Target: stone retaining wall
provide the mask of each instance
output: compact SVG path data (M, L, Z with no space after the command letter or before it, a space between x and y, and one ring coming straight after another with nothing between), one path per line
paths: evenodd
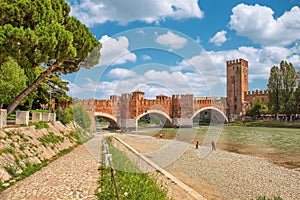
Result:
M56 120L56 113L46 113L36 112L32 112L31 115L32 117L31 122L34 123L42 121L47 122L55 122ZM28 125L30 121L29 116L29 111L17 111L16 113L16 117L15 124L20 125ZM7 125L7 110L3 109L0 109L0 128L5 128Z
M10 180L16 179L12 173L6 169L10 168L15 170L14 174L21 174L26 167L26 163L35 164L39 164L46 161L46 160L50 160L57 155L62 151L73 147L78 144L76 138L72 132L76 129L74 125L70 124L66 126L57 120L56 122L48 123L49 128L38 129L34 126L12 127L8 128L0 129L0 183L10 183Z

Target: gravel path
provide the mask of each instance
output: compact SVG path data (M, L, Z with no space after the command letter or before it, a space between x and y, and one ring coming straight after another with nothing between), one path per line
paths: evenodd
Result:
M166 170L180 179L208 199L255 199L259 196L265 196L270 197L279 196L286 199L300 200L300 172L294 170L283 168L260 158L239 154L218 150L213 152L208 156L203 159L198 158L200 154L199 149L195 149L194 145L190 145L183 155L177 155L178 159L165 168ZM177 151L169 151L169 155L157 153L159 149L169 149L168 145L171 144L182 148L182 145L173 141L158 139L151 137L142 137L126 135L119 137L138 151L142 152L157 163L166 164L165 160L169 160L170 157L174 157Z
M96 136L85 144L78 147L68 154L65 155L54 161L44 168L0 193L0 200L18 200L22 199L31 200L40 200L45 199L49 200L53 199L97 199L94 195L95 191L97 188L97 180L99 176L98 169L101 150L100 151L101 138L100 136Z

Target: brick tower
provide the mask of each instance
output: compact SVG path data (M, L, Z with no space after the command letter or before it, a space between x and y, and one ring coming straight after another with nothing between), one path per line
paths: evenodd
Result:
M229 108L229 112L228 114L240 115L242 113L244 114L243 106L244 98L244 92L248 92L248 61L247 61L243 59L239 59L235 60L231 60L226 62L227 74L227 101Z

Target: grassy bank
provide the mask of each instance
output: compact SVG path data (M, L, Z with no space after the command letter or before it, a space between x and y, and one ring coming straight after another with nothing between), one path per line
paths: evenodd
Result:
M146 173L141 173L135 165L131 161L124 152L119 150L113 146L110 140L106 140L109 146L109 151L112 155L113 159L113 166L115 170L116 177L116 181L118 186L120 199L130 199L134 200L138 199L149 200L155 199L156 200L163 200L167 198L166 195L167 192L156 184L156 180L150 177ZM97 197L102 200L107 199L116 199L115 188L111 178L111 169L103 165L99 169L100 173L99 188L97 191Z
M284 128L300 128L300 122L298 121L287 122L283 121L274 121L276 120L271 121L267 121L263 120L259 121L260 120L257 120L253 121L240 121L228 123L227 126L238 126L255 127L267 127Z

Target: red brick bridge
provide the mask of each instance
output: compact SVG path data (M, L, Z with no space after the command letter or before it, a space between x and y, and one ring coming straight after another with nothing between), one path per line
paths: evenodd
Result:
M110 128L119 128L127 130L130 129L137 129L138 120L147 115L154 115L160 118L164 123L164 127L192 127L194 122L207 118L217 122L227 122L227 118L225 112L224 99L219 99L207 97L196 98L191 94L176 94L169 97L161 94L161 95L156 96L156 99L144 99L144 92L138 90L128 94L123 94L120 96L112 95L109 100L99 100L93 99L79 100L79 103L84 105L92 117L101 117L110 122Z

